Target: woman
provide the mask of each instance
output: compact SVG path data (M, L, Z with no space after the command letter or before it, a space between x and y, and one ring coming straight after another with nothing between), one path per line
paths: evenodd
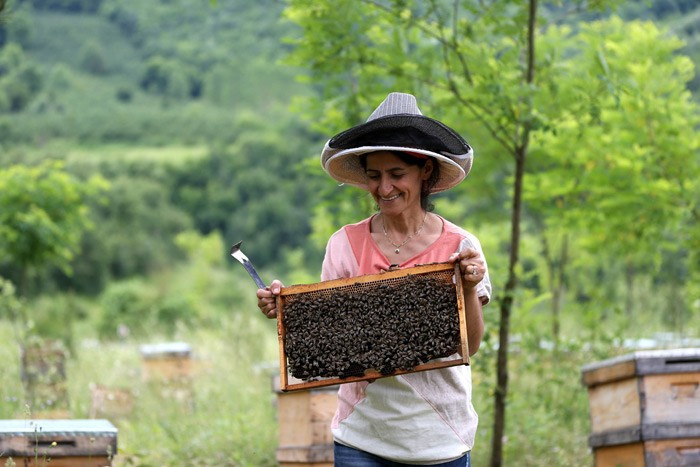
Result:
M338 230L328 241L322 269L322 281L377 273L397 266L401 268L436 262L458 262L464 279L464 294L470 356L478 350L484 330L482 308L490 299L491 287L481 247L476 237L432 212L428 196L455 186L464 179L471 167L473 155L471 147L454 131L440 122L421 115L413 95L392 92L364 123L336 135L326 144L321 157L323 167L335 180L367 190L376 202L379 212L369 218ZM468 365L382 378L371 382L365 381L341 384L338 395L338 407L331 427L335 441L334 452L336 466L380 466L415 465L468 466L477 426L477 416L471 404L471 374ZM276 318L275 297L283 284L274 280L269 289L257 290L258 306L268 318Z

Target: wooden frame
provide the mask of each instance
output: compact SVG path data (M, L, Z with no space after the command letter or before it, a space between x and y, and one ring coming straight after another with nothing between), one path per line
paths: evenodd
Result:
M301 390L365 380L371 380L391 376L459 365L469 365L469 359L465 306L462 279L458 263L435 263L403 269L386 271L381 273L359 276L354 278L325 281L313 284L297 285L283 288L277 298L277 323L280 358L280 390L285 391ZM415 275L426 275L449 271L454 272L457 308L460 334L459 357L441 361L430 361L416 366L409 370L397 370L389 374L383 374L375 369L368 369L361 376L337 377L332 377L308 381L296 379L289 374L285 344L286 331L284 326L285 300L290 295L321 291L343 287L358 285Z

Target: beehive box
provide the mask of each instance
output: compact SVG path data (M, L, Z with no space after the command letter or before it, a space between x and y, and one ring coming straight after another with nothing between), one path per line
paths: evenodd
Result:
M93 419L96 418L108 418L112 420L127 417L133 412L135 404L135 398L133 392L126 388L115 388L97 384L90 384L90 402L89 417Z
M330 427L337 405L337 386L326 386L307 390L293 391L281 391L279 375L273 379L273 388L276 394L276 399L278 418L278 446L276 452L276 458L280 467L332 467L334 459L333 454L333 440Z
M582 382L588 387L591 427L589 443L594 452L597 467L616 466L626 467L689 466L700 466L700 348L667 350L641 351L586 366L582 369Z
M142 358L142 376L145 381L171 381L186 380L190 378L192 370L191 348L189 344L181 342L166 342L162 343L140 345L140 351Z
M465 364L469 364L469 357L462 280L458 265L451 263L436 263L352 278L327 281L314 284L284 287L277 298L279 347L280 351L280 386L283 391L312 388Z
M19 466L34 467L49 465L53 467L96 467L111 466L113 457L117 454L117 430L108 420L0 420L0 465L6 465L10 458Z
M67 351L61 342L52 340L40 340L21 346L21 378L25 389L27 402L31 408L34 415L38 418L68 418L70 413L69 408L68 387L66 375L66 367Z

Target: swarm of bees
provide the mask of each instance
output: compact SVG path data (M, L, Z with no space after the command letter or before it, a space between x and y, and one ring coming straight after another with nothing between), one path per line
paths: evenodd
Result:
M398 370L408 370L434 359L452 355L460 345L459 317L454 283L427 276L414 276L409 280L368 283L363 285L289 296L284 308L285 346L288 369L294 377L305 380L335 377L344 378L364 375L366 370L373 369L387 376Z

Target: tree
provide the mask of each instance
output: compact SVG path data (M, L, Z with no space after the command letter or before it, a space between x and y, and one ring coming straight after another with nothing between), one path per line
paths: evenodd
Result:
M31 273L53 266L59 267L70 273L70 262L78 248L82 234L90 227L87 204L88 198L97 194L105 187L102 178L93 177L86 184L72 176L63 169L62 163L49 161L35 167L14 165L0 171L0 262L8 261L19 273L19 284L21 295L26 296L28 292L28 280Z
M87 72L94 75L104 75L107 71L107 66L105 57L105 53L101 45L93 40L83 45L79 53L81 68Z
M42 86L41 76L37 66L28 59L21 47L16 44L12 43L0 50L0 113L7 111L17 112L23 110L40 90Z
M196 229L205 234L217 231L231 244L243 240L247 253L259 268L274 265L279 274L281 250L287 251L304 246L309 230L308 212L315 199L316 181L308 178L296 168L306 157L306 139L298 125L280 116L276 122L264 122L256 115L245 117L231 132L232 143L226 147L215 148L205 157L189 161L180 167L173 167L169 179L172 184L173 202L192 215Z
M689 190L687 178L678 187L668 191L675 170L658 175L658 180L640 193L663 197L659 206L640 206L644 201L620 191L611 197L612 186L622 189L639 189L640 177L612 185L610 179L635 172L600 172L600 178L586 179L591 159L584 156L591 151L602 158L601 141L621 149L616 159L624 166L639 156L622 148L635 150L632 127L641 123L655 125L673 113L646 114L651 120L634 123L635 109L651 110L643 96L652 89L631 87L624 64L634 68L633 58L647 55L641 41L638 50L607 56L603 41L619 44L609 52L625 49L623 42L629 33L618 20L592 27L579 35L575 28L548 29L538 14L538 0L518 1L389 2L365 0L358 9L357 2L293 0L285 14L302 28L303 36L295 42L294 63L308 68L311 81L319 84L319 99L307 103L306 110L317 118L317 126L327 135L364 119L363 111L384 97L387 88L412 92L431 103L422 110L429 115L436 115L468 137L478 128L499 144L499 152L510 156L511 226L507 279L499 298L500 322L491 465L501 466L508 380L508 352L510 319L518 286L520 264L519 251L525 181L530 159L534 158L533 174L544 167L541 179L550 183L539 199L543 203L557 199L557 190L576 202L572 218L585 218L592 232L630 233L629 241L615 243L634 249L641 245L636 239L655 236L653 226L630 222L641 210L654 219L679 219L679 208L666 211L672 194ZM662 163L658 148L646 138L639 147L640 155ZM614 228L600 222L600 213L613 206L609 214L632 211L613 222ZM601 204L581 202L579 190L585 185L585 194L598 193ZM562 212L546 209L537 212L544 226ZM697 151L687 132L693 125L684 125L684 146L680 151ZM661 99L678 100L677 89L661 93ZM628 107L628 95L643 104L636 109ZM675 72L668 71L659 80L661 88ZM662 61L670 58L672 51L658 49ZM566 260L567 244L563 239L560 260ZM563 13L550 6L549 15ZM640 34L658 41L649 31ZM570 46L559 50L563 39ZM575 2L575 6L587 7L586 2ZM571 152L581 160L570 161ZM606 2L590 2L598 8ZM691 205L696 196L685 197ZM475 170L482 163L477 155ZM578 66L586 62L583 74ZM653 128L646 136L658 134ZM616 65L605 62L614 58ZM656 60L647 60L652 67Z
M166 184L157 179L156 169L136 168L134 164L101 164L96 170L108 177L109 189L104 191L100 199L89 202L90 220L94 227L82 236L79 257L72 261L70 275L54 270L53 279L61 290L72 290L85 294L97 294L111 281L147 275L173 265L181 253L175 244L176 235L192 226L190 217L170 201ZM136 175L135 170L144 170ZM106 173L113 170L117 173Z
M678 53L683 45L678 39L667 35L652 23L625 23L614 17L581 26L578 33L572 34L570 28L551 27L543 35L544 56L554 57L561 69L556 90L548 99L566 106L558 111L557 132L538 132L532 146L536 157L524 191L529 211L536 218L544 244L553 243L562 246L559 255L547 248L553 296L561 296L567 273L570 240L578 244L580 253L584 250L597 256L604 247L606 255L625 265L627 288L626 312L632 314L631 298L634 275L644 270L654 270L670 252L692 251L692 244L683 232L697 230L697 221L692 214L699 191L697 185L700 142L696 130L700 117L700 110L685 87L693 77L691 61ZM553 303L554 329L558 328L557 303Z

